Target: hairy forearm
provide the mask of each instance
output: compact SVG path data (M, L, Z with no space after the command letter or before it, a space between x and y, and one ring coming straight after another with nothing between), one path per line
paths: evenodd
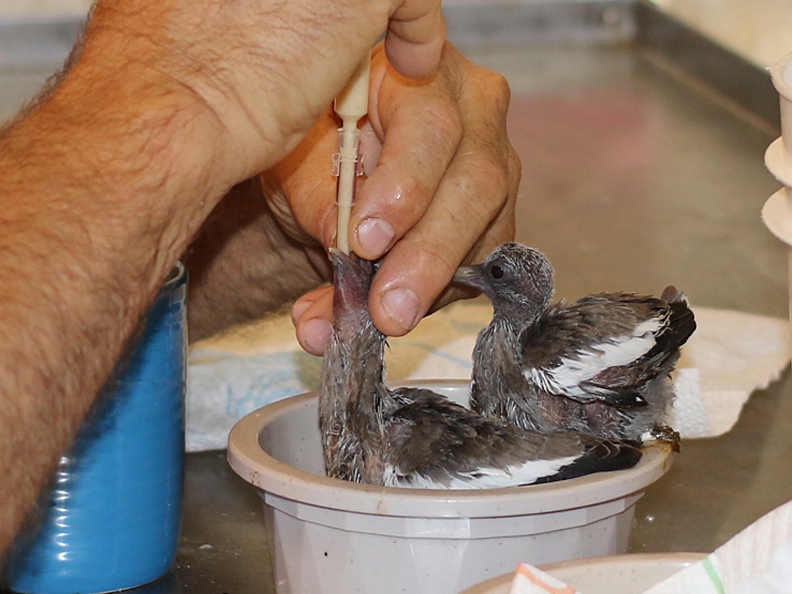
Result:
M115 86L99 77L92 77L90 61L78 66L50 97L0 135L0 403L0 502L0 557L4 552L54 465L70 441L164 278L178 258L220 189L207 186L200 166L204 156L182 152L179 141L192 131L187 101L167 91L152 93L159 83L150 73L129 72L125 83Z
M422 0L257 2L231 1L106 0L96 3L82 47L68 75L40 104L0 135L0 403L0 557L8 545L44 481L72 437L163 280L222 196L235 184L270 167L296 146L391 20L386 45L398 71L407 76L427 76L436 67L445 29L438 2ZM270 270L290 271L292 260L283 257Z

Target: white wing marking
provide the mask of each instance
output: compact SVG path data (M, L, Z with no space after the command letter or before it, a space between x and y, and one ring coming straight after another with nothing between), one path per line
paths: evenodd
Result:
M425 489L472 489L497 488L531 484L542 478L554 475L562 468L574 462L578 456L569 456L550 460L531 460L524 463L501 468L489 467L481 467L472 472L451 473L433 469L432 473L438 476L433 478L417 472L407 475L399 474L392 465L387 465L384 474L384 482L385 486Z
M524 377L537 385L546 392L571 396L586 397L591 391L581 389L580 384L586 382L607 368L626 365L646 354L655 344L655 336L662 324L662 319L651 318L636 326L632 334L614 338L607 342L593 344L586 350L578 353L573 357L563 358L561 364L552 368L527 368L523 370Z

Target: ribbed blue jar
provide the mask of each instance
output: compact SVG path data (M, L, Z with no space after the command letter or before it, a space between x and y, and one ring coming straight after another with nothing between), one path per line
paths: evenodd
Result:
M42 500L42 517L38 520L35 533L21 534L2 571L8 588L17 592L36 594L85 594L114 591L142 585L163 576L173 563L179 543L184 469L184 418L186 362L186 306L187 272L179 264L160 292L147 317L144 330L120 364L91 415L85 421L72 448L60 460L48 498Z

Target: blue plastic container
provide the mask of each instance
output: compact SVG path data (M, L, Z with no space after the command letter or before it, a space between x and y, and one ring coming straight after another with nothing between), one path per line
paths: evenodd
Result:
M179 544L184 467L184 423L186 340L186 270L180 264L162 289L147 318L145 330L106 386L104 396L83 425L73 447L60 461L48 499L43 499L43 517L36 534L22 534L4 567L5 586L17 592L40 594L84 594L114 591L146 584L164 575L172 564Z

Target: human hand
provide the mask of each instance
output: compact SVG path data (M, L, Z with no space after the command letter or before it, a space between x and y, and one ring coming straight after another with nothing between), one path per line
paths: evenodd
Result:
M374 0L362 3L352 0L296 0L286 3L268 0L253 3L240 0L100 0L93 11L76 62L91 62L87 75L96 89L106 76L109 86L123 82L123 77L145 80L146 88L160 94L177 93L181 110L187 102L196 108L189 124L213 135L206 144L214 149L211 154L200 154L202 162L212 167L211 179L221 177L225 189L269 167L294 147L351 75L358 63L385 30L385 46L393 67L406 76L429 76L437 65L446 31L439 0Z
M352 251L369 260L384 257L373 284L369 303L373 321L383 333L396 336L408 333L431 308L459 296L445 289L460 262L481 259L498 244L514 237L514 207L520 176L520 164L506 134L506 115L509 98L508 86L500 75L473 64L447 43L437 75L430 80L412 81L398 75L387 64L379 49L373 55L370 112L361 132L361 154L368 179L359 182L352 215L350 244ZM337 121L328 111L295 150L262 177L268 204L290 236L308 246L318 241L326 248L334 244L336 180L331 174L330 155L337 151ZM332 288L324 285L296 301L292 314L300 344L309 352L320 355L331 332Z

